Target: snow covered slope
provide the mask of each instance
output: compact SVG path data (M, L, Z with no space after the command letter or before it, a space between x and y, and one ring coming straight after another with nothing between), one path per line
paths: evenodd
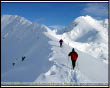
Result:
M53 83L51 82L58 83L71 83L69 82L76 83L107 83L108 81L108 64L103 62L103 61L100 57L96 55L96 49L98 49L97 54L107 54L108 55L105 51L99 52L100 48L102 49L106 47L107 43L103 43L101 42L105 40L107 42L105 38L105 33L107 32L106 30L103 34L100 30L94 28L88 24L87 20L84 20L86 17L80 17L75 20L76 22L79 21L76 26L69 28L68 28L66 32L62 32L62 34L56 34L56 30L50 30L47 26L43 25L40 25L36 23L33 23L29 21L22 17L11 15L3 15L1 20L2 24L1 45L2 49L1 50L1 59L2 73L1 71L2 82L24 82L45 83ZM74 71L71 70L71 62L69 56L68 58L68 53L72 50L73 46L77 52L79 56L77 62L76 67ZM84 41L80 41L83 39L80 40L81 36L88 35L89 35L88 32L94 30L95 32L98 31L98 35L96 35L96 39L92 39L95 41L88 41L88 37L85 37ZM60 48L58 42L62 37L64 40L63 48ZM105 30L107 26L106 20L103 24L103 21L98 21L98 25L100 25L104 24ZM92 49L95 53L90 52L90 54L86 52L88 48L89 53ZM24 55L27 58L23 61L21 60ZM82 21L84 21L84 26L80 25L83 23ZM94 42L98 42L95 40L99 40L99 44ZM13 67L12 63L16 63ZM88 16L86 16L89 18L93 19L92 18ZM98 37L102 38L101 41ZM72 35L73 33L74 37L73 39ZM87 29L84 31L85 27ZM92 23L88 23L91 24L92 26ZM102 28L102 26L99 27ZM77 19L82 19L80 20ZM102 47L101 46L102 43Z
M59 32L63 34L61 34L63 39L70 40L76 42L77 42L77 43L79 46L80 47L76 49L79 49L84 52L89 54L93 54L91 55L97 58L100 58L107 61L108 55L108 21L106 18L103 22L103 20L97 20L89 16L81 16L77 18L74 21L62 31Z
M51 37L50 38L52 38L52 39L53 40L48 43L53 46L51 47L53 48L51 48L53 52L51 54L51 58L48 59L53 62L54 62L54 64L50 69L49 71L42 74L37 78L35 82L41 82L43 83L48 82L61 83L65 82L70 83L70 82L77 83L106 83L108 79L108 69L107 64L103 63L100 59L97 59L93 57L92 56L82 52L76 49L76 52L77 50L79 56L78 58L77 65L75 71L71 71L71 61L69 57L68 58L68 54L72 49L72 47L70 47L66 44L63 45L63 48L60 48L59 46L58 39L53 38L52 37L53 36L51 36L47 34L47 35Z
M22 19L22 17L16 16L6 16L6 20L5 17L4 15L2 21L6 23L6 24L7 25L3 24L4 26L2 30L1 44L2 50L1 54L2 60L1 59L2 63L2 81L11 82L31 82L35 80L38 75L42 72L44 72L48 70L51 64L52 63L48 61L48 56L51 52L48 42L50 39L46 37L43 33L43 32L47 30L45 26L41 26L35 23L33 23L33 24L25 19ZM25 56L26 58L23 63L22 61L22 57ZM7 22L7 19L10 19L10 22ZM16 63L14 67L12 64L12 63ZM4 37L4 35L8 35ZM11 17L13 18L10 18ZM23 21L20 21L21 20ZM24 24L25 23L27 24Z

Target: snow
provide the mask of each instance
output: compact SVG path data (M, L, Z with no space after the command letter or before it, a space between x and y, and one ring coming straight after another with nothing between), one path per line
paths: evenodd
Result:
M58 43L59 42L55 40L50 42L49 43L54 46L53 47L52 49L53 51L52 56L49 60L54 62L54 64L52 68L47 72L41 76L35 81L38 82L71 82L72 78L71 79L72 75L71 75L69 79L71 80L68 80L68 75L70 71L67 67L70 67L71 69L71 62L69 59L69 65L68 62L68 55L67 55L70 51L71 49L72 51L72 47L68 47L68 45L64 44L63 48L60 48ZM84 53L77 50L79 56L78 59L78 71L79 71L78 73L76 69L75 73L74 71L73 74L77 73L77 74L74 79L74 75L73 77L73 81L72 82L78 81L79 83L82 82L91 82L98 83L96 82L100 83L107 82L107 81L108 69L104 69L107 68L107 64L103 63L100 59L97 59L89 55ZM81 80L80 78L81 77L83 77L83 76L87 77ZM107 72L107 73L104 73L102 72ZM104 74L99 74L102 73ZM52 79L55 78L54 80ZM89 66L88 64L89 62ZM105 76L106 74L106 78ZM78 77L79 75L80 77Z
M1 53L1 78L2 82L22 82L43 83L74 83L107 83L108 81L108 58L108 49L107 44L108 46L107 26L108 28L107 20L103 21L99 21L89 16L82 16L77 18L68 26L61 30L57 30L57 26L56 29L50 29L52 28L45 25L40 25L37 23L33 23L29 21L22 17L15 15L3 15L1 21L1 26L2 24L1 30L2 34L1 35L1 48L2 46ZM72 70L72 66L71 61L69 56L68 58L68 53L71 52L71 51L74 46L75 50L78 54L78 61L77 59L75 70ZM64 42L64 43L62 48L59 47L59 39L63 38ZM22 56L26 56L26 58L22 63ZM13 62L15 62L15 66L12 65Z

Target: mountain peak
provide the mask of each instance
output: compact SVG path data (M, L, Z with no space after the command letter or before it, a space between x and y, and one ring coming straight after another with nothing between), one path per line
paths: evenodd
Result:
M82 22L86 22L91 24L92 23L96 22L96 20L92 17L87 15L85 16L81 16L75 19L72 23L77 22L77 23Z
M106 28L108 27L103 27L108 25L104 25L100 22L104 20L100 20L100 21L93 18L93 17L86 15L88 16L81 16L75 19L72 23L72 24L69 25L65 28L64 33L70 36L68 37L74 41L79 42L84 42L82 43L87 42L95 42L99 40L100 41L106 41L108 40L104 38L107 37L106 34L107 36L107 32ZM103 37L104 35L105 37Z
M8 24L12 22L13 21L17 22L15 21L20 22L23 24L31 24L33 23L23 17L16 15L9 15L5 14L7 15L2 15L1 17L1 21L5 21L3 23L7 24L6 23Z

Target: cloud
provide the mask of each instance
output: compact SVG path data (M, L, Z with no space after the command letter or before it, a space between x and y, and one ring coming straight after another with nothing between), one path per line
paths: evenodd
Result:
M62 25L52 25L47 27L49 27L49 28L53 30L54 29L60 30L66 27Z
M108 3L88 3L84 9L83 10L83 15L89 15L97 17L108 17Z

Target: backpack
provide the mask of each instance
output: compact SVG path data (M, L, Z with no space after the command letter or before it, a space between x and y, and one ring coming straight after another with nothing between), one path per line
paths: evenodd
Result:
M68 55L71 56L71 60L77 60L78 56L79 55L75 52L72 52Z

